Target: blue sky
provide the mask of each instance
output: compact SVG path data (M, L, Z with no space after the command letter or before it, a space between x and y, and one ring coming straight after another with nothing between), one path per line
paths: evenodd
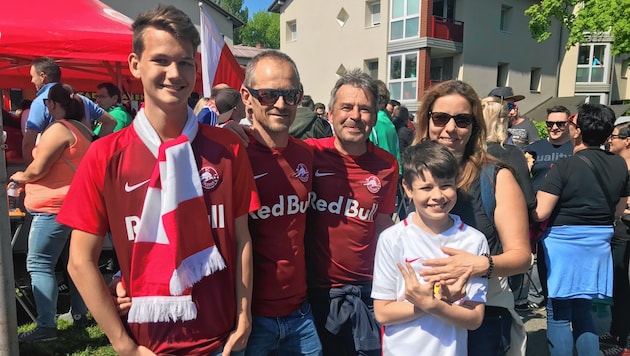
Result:
M249 11L249 16L251 17L255 13L261 11L266 11L269 6L273 3L273 0L244 0L243 5L244 7L248 7Z

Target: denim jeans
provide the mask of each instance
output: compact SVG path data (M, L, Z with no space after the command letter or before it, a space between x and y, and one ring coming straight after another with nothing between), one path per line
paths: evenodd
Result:
M591 315L591 300L583 299L555 299L549 299L547 307L547 336L550 352L552 356L559 356L572 355L574 342L579 356L598 355L599 351L599 340L597 336Z
M468 356L501 356L506 354L510 346L511 338L512 317L509 311L505 308L490 306L486 306L483 322L479 328L468 332Z
M229 352L231 353L229 354L232 356L244 356L245 354L245 349L242 350ZM222 353L224 348L222 346L221 348L212 353L210 356L221 356Z
M58 287L55 275L55 268L58 260L69 240L71 228L56 222L56 214L30 212L33 216L28 239L28 249L26 265L31 278L31 283L37 311L37 326L42 327L56 327L55 316L57 307ZM85 304L71 282L70 284L72 314L85 314L87 310Z
M283 317L267 317L253 316L252 330L248 342L246 350L246 355L251 356L275 354L276 355L309 355L318 356L322 355L322 347L316 329L310 304L306 301L298 310L287 316Z

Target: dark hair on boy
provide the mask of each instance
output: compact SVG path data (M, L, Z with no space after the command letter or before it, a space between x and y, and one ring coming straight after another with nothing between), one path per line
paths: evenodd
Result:
M78 121L82 121L85 115L83 100L81 98L71 86L67 84L57 83L50 88L48 95L48 100L51 100L62 107L66 112L64 119L69 119Z
M133 34L132 47L133 52L140 57L144 50L144 33L146 28L151 27L168 32L180 41L190 41L193 47L193 52L196 52L201 41L199 33L188 15L182 11L171 5L158 5L157 7L142 13L136 18L132 25Z
M406 186L411 187L414 180L418 178L426 180L424 173L426 170L432 175L434 179L453 179L456 183L459 173L459 165L457 160L453 154L443 145L431 140L426 140L409 147L403 152L402 159L402 177Z

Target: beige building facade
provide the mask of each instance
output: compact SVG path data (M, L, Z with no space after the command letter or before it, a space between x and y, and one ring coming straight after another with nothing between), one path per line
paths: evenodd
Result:
M552 37L541 44L532 39L528 27L529 18L523 12L537 1L529 0L274 0L268 10L280 13L281 23L281 49L296 61L307 93L317 100L326 103L329 98L329 92L340 73L351 68L360 68L388 84L392 98L415 110L425 90L435 82L452 79L460 79L470 83L482 98L495 86L511 86L515 93L525 95L526 99L519 103L522 113L526 112L553 97L583 95L606 104L625 99L630 93L627 81L628 61L624 56L603 56L603 71L595 67L595 76L587 76L594 68L584 65L586 48L577 47L565 51L566 34L557 23L551 29ZM588 60L592 60L592 52L598 54L603 48L591 45ZM608 44L603 53L610 53ZM603 81L594 83L591 78Z

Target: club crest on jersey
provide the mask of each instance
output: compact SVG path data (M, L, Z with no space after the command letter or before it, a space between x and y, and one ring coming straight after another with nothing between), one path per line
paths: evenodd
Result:
M295 177L297 177L301 182L305 183L309 180L310 173L306 165L302 163L299 163L296 168L295 171Z
M364 184L371 193L375 194L379 192L381 188L381 183L377 176L372 175L372 176L367 177Z
M202 187L206 190L212 190L218 185L220 181L220 177L217 171L213 167L207 166L206 167L202 167L199 173Z

